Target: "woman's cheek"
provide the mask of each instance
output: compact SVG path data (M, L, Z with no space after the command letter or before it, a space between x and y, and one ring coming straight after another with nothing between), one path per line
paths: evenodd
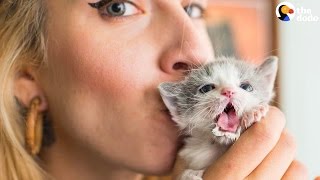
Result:
M70 66L71 70L71 76L75 79L75 83L83 88L87 88L94 92L109 93L118 96L125 96L128 92L132 93L136 90L139 90L147 85L148 81L152 81L152 68L148 62L142 61L147 57L139 57L138 55L128 54L124 54L121 47L113 47L109 46L109 47L98 49L94 49L87 51L76 51L73 55ZM78 49L89 49L89 47L79 47ZM98 46L90 46L94 48Z

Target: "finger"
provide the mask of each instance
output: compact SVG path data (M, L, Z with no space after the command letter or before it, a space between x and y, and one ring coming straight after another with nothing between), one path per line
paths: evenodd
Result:
M319 176L314 179L316 180L320 180L320 176Z
M204 177L216 177L216 179L222 178L227 179L242 179L248 176L262 161L273 148L276 144L284 127L285 123L285 119L283 113L274 107L270 107L270 110L266 117L259 122L256 123L245 132L241 136L237 142L222 156L205 172Z
M293 137L285 131L282 132L280 139L275 147L267 156L263 161L248 177L248 179L280 179L284 174L289 167L293 160L296 152L296 144Z
M293 161L289 167L289 168L281 179L284 180L307 180L308 178L308 172L306 168L303 164L298 161L294 160L296 161Z

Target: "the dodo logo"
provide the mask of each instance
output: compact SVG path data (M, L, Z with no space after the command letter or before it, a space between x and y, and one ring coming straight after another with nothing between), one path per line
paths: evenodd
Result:
M279 19L283 21L289 21L293 19L295 14L295 9L293 5L291 3L287 2L283 2L279 4L276 9L276 14Z

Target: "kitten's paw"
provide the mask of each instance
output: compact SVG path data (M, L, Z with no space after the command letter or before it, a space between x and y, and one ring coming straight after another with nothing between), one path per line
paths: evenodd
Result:
M242 123L244 124L242 124L245 128L246 129L252 125L252 124L261 120L261 118L265 117L267 113L269 110L269 105L267 104L262 104L255 107L251 110L247 112L244 113Z
M180 180L203 180L202 175L203 177L204 170L198 170L186 169L182 174L180 178Z

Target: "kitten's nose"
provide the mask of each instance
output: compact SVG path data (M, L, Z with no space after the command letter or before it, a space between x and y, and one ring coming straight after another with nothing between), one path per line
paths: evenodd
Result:
M221 91L221 95L225 96L229 98L231 98L235 93L235 91L231 88L223 88Z

